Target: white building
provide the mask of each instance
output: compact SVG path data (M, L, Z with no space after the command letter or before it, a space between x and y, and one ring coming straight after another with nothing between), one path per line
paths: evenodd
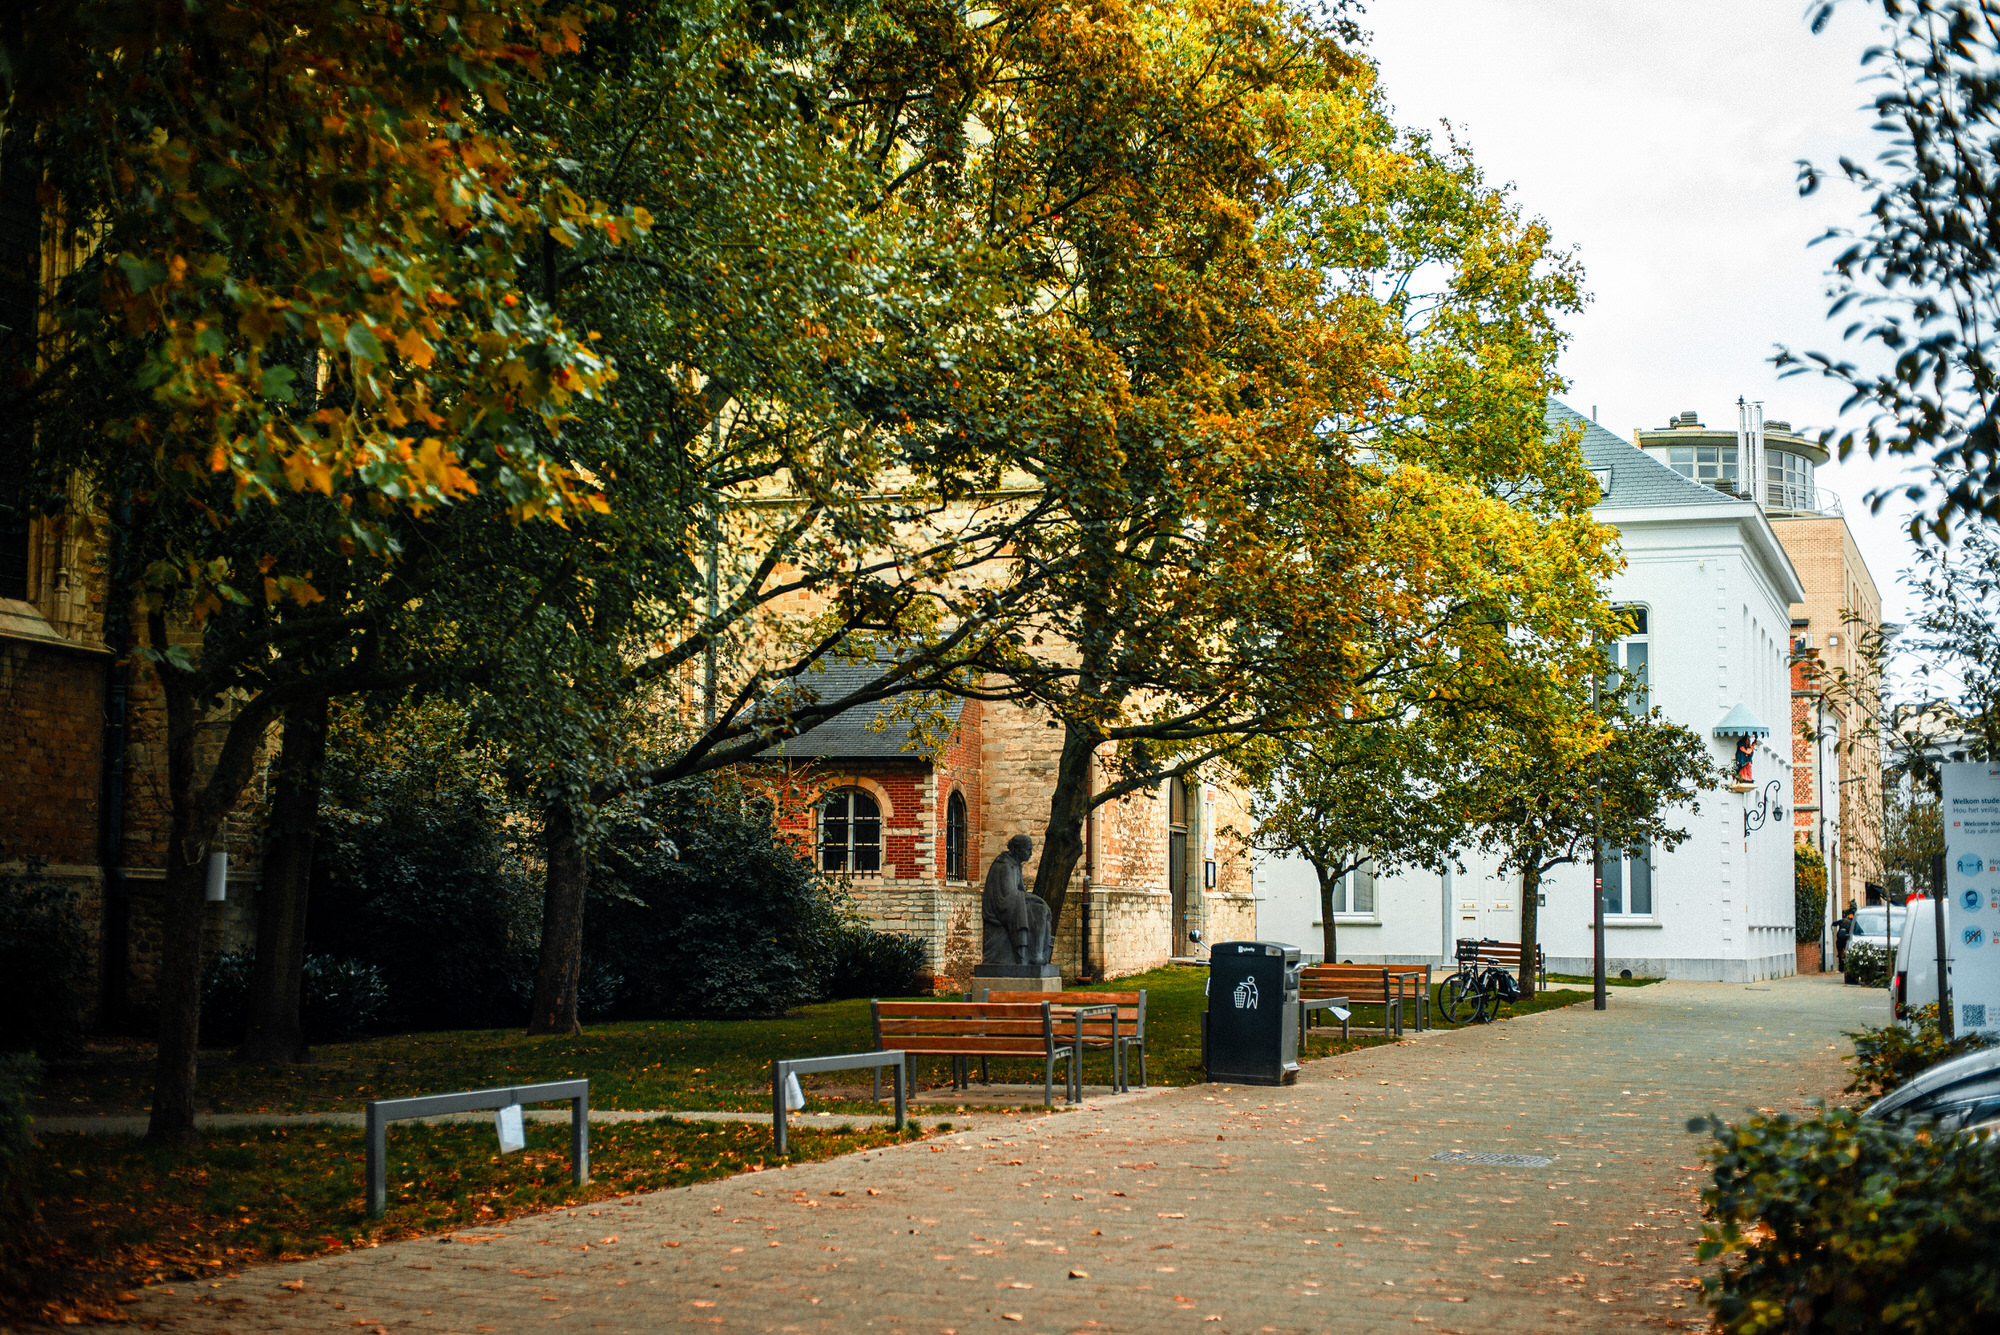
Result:
M1584 453L1606 494L1593 514L1617 530L1627 564L1610 582L1610 595L1642 628L1617 648L1627 672L1644 672L1653 705L1708 740L1718 767L1733 761L1739 730L1758 731L1749 792L1714 791L1678 813L1691 836L1679 847L1606 862L1608 971L1674 978L1747 981L1794 973L1790 605L1804 598L1799 578L1758 503L1692 480L1554 400L1547 415L1551 429L1582 423ZM1456 937L1519 940L1519 874L1496 875L1494 858L1470 849L1460 852L1461 870L1351 876L1337 905L1338 950L1342 960L1449 963ZM1322 940L1317 881L1303 859L1265 857L1256 870L1259 939L1291 942L1317 959ZM1552 972L1588 973L1591 965L1590 866L1558 866L1545 878L1538 931Z

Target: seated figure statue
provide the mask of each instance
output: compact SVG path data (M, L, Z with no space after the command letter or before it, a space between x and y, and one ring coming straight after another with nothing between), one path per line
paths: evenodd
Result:
M1032 841L1023 834L1011 837L1005 850L993 860L986 878L982 902L982 965L1035 971L1049 964L1053 947L1050 915L1046 902L1026 890L1022 868L1033 852Z

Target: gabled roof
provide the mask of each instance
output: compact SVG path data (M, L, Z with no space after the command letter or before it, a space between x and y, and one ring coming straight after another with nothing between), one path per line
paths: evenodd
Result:
M779 743L760 755L759 759L840 759L921 758L909 745L913 732L910 719L894 717L899 698L893 698L852 708L794 738ZM800 676L793 686L819 700L836 700L877 682L890 660L881 659L871 662L827 662ZM944 715L955 728L961 717L964 701L957 697L947 697L940 702Z
M1552 436L1558 429L1578 424L1584 428L1580 447L1588 465L1594 470L1611 469L1611 490L1598 504L1613 508L1742 503L1736 498L1685 477L1642 450L1552 397L1545 408L1545 420Z

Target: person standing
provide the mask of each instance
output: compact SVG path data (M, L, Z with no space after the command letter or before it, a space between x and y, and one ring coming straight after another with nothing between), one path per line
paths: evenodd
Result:
M1837 970L1844 972L1844 958L1846 950L1854 932L1856 908L1851 901L1845 908L1836 925L1835 937Z

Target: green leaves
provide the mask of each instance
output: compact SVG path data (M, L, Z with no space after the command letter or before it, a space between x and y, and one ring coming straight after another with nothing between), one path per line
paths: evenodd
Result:
M2000 1226L2000 1151L1991 1140L1865 1120L1852 1109L1834 1109L1806 1118L1764 1114L1734 1125L1697 1118L1688 1129L1712 1132L1713 1184L1701 1193L1707 1220L1697 1256L1724 1265L1703 1287L1722 1329L1736 1335L1802 1331L1820 1335L1896 1332L1900 1335L1974 1335L2000 1320Z

